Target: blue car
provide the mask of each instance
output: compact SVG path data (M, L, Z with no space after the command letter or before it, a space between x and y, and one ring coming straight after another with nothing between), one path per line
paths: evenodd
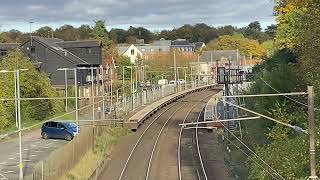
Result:
M43 139L47 139L51 138L58 139L64 139L68 141L70 141L75 137L78 132L78 128L76 124L75 123L67 122L58 122L50 121L43 124L41 130L41 135Z

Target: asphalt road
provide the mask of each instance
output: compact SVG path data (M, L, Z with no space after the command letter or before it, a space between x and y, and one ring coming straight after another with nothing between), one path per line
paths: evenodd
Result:
M42 130L38 129L30 132L23 132L22 137L22 150L23 158L22 156L23 168L24 176L27 176L32 173L33 167L39 162L46 159L50 153L59 148L65 145L65 144L69 142L62 139L50 139L46 140L41 138L41 131ZM12 180L19 179L19 162L20 158L19 151L19 137L15 137L8 140L0 140L0 180L7 180L5 179ZM79 119L90 119L89 115L84 115Z
M178 179L178 165L177 163L178 139L180 128L178 124L182 122L187 116L189 111L191 111L189 118L194 119L201 111L207 100L209 100L209 95L213 95L216 91L206 90L205 91L193 93L178 101L162 109L151 117L134 133L124 138L115 149L116 149L108 159L107 164L101 171L99 178L100 179L120 180L119 176L123 180L145 180L146 176L151 180L174 180ZM210 173L210 179L225 179L224 177L232 179L228 173L228 168L224 165L222 152L214 149L214 153L209 153L205 155L205 157L214 159L218 157L219 161L211 161L210 168L214 168L220 173L214 174ZM191 156L182 156L191 162L190 167L185 163L183 169L188 169L191 171L182 179L190 179L195 180L197 176L195 169L198 167L198 162ZM208 139L201 137L201 143L211 143L215 145L218 141L212 141L213 134L208 132ZM129 161L128 158L132 149L149 124L150 126L133 152ZM206 145L201 147L208 152L213 148L219 149L219 147ZM165 125L163 131L158 140L158 144L155 146L155 141L161 129ZM150 159L153 147L155 147L156 147L151 160ZM152 126L150 123L158 117L159 117ZM206 97L208 97L207 99L201 102L200 100ZM149 174L147 171L149 163L150 163ZM126 169L123 168L127 161ZM192 142L195 140L188 139ZM165 124L169 118L171 119ZM202 134L206 133L201 131ZM192 107L196 105L194 109ZM209 163L205 162L209 166Z
M40 130L36 130L27 134L22 137L22 147L23 161L24 169L23 167L24 174L28 174L32 172L32 167L38 162L45 158L53 151L57 149L68 142L64 140L56 140L52 139L46 140L42 139L40 135ZM10 180L19 179L19 139L16 138L0 142L0 179L3 180L7 179Z

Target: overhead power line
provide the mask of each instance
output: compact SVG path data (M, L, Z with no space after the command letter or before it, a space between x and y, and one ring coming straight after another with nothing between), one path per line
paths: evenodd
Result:
M220 124L233 136L245 147L255 156L269 168L282 179L285 180L285 178L283 177L273 168L265 161L259 156L250 148L241 140L231 131L222 123Z
M290 100L306 107L308 107L308 105L295 99L290 97L290 96L285 95L286 98L290 99ZM262 78L260 77L261 80L269 87L278 93L282 93L276 89L268 83ZM320 109L316 108L315 107L315 111L320 111Z

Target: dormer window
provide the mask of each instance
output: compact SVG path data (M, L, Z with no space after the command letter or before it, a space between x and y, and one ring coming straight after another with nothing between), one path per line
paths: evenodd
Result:
M131 55L134 55L134 49L131 50Z

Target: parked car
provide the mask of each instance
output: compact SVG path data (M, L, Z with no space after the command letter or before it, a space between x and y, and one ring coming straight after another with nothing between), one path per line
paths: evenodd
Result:
M51 138L58 139L64 139L68 141L70 141L75 137L78 132L78 127L75 123L69 122L58 122L50 121L43 124L41 130L41 135L43 139L47 139Z
M161 79L159 80L158 81L158 85L167 85L168 84L168 80L166 79Z
M104 113L107 114L112 114L110 113L114 110L113 109L112 107L105 107Z
M185 84L187 82L183 79L179 79L178 82L178 84Z
M175 80L172 80L168 83L171 85L175 85L175 83L176 85Z

